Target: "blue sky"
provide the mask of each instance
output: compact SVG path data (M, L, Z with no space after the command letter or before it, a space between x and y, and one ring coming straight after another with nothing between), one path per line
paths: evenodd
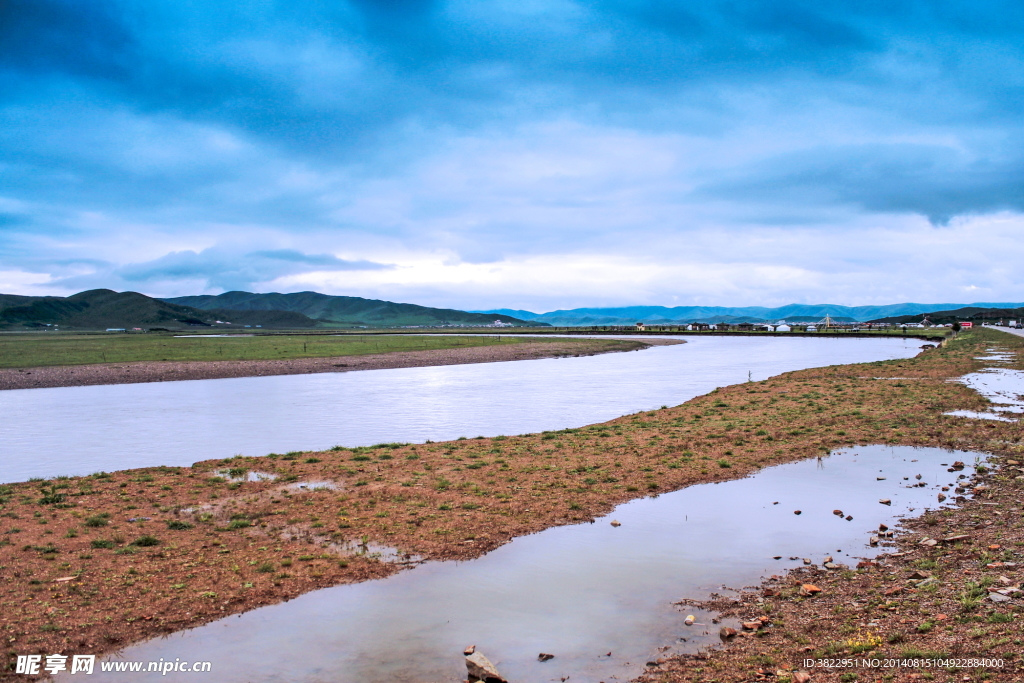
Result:
M1024 5L1018 2L856 2L605 0L454 0L129 1L1 0L0 22L0 293L64 294L101 286L167 296L226 291L317 291L461 308L554 308L640 304L770 305L827 302L855 305L904 301L1024 301Z

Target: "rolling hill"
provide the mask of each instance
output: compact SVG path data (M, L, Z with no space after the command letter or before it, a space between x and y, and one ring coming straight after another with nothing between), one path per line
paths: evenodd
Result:
M518 326L528 325L523 319L504 314L467 312L453 309L441 309L409 304L344 296L334 296L311 292L261 294L237 291L216 295L188 296L164 299L166 302L204 310L261 311L277 310L295 312L329 324L376 327L453 325L458 326L478 326L491 324L496 320ZM547 322L537 321L546 327Z
M0 294L0 329L21 329L57 326L63 329L91 330L112 328L159 327L170 329L184 329L208 326L234 327L248 325L260 325L267 328L313 328L317 322L299 313L280 311L241 311L203 310L169 303L134 292L116 292L104 289L86 291L67 297L31 297Z
M993 322L1000 320L1014 320L1021 321L1024 317L1024 307L1007 308L999 307L980 307L975 305L949 310L932 311L927 314L928 319L935 324L943 324L958 321ZM922 322L924 314L893 316L870 321L872 322L904 324Z

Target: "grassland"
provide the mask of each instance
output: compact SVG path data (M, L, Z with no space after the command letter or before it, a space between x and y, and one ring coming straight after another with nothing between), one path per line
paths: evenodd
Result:
M514 345L538 340L507 336L471 336L325 335L285 335L177 337L169 334L55 334L40 333L0 335L0 368L20 368L156 361L189 362L193 361L278 360L331 357L486 346Z
M1024 450L1020 424L945 416L947 410L985 410L987 400L951 379L983 367L975 357L991 346L1015 354L1015 368L1024 369L1024 340L991 330L976 330L912 359L810 369L724 388L680 405L628 416L584 428L514 436L271 455L200 462L188 468L153 468L0 486L0 622L10 666L15 653L96 653L288 598L317 588L384 575L400 568L340 549L339 544L378 543L431 559L471 559L518 536L552 526L587 521L627 500L703 482L739 478L771 465L818 455L835 448L874 443L944 447L993 453L998 473ZM814 604L796 594L788 607L771 601L795 628L762 629L765 643L728 660L730 650L651 674L651 681L750 681L772 661L792 663L802 652L842 652L832 623L815 631ZM993 604L929 630L911 627L894 618L883 623L876 652L944 651L956 656L973 654L970 632L985 629L985 654L1012 659L1017 649L1013 635L1000 635L1018 623L1014 605ZM950 528L999 511L1005 537L999 559L1020 562L1020 509L979 507L953 511L942 523ZM864 592L904 619L924 617L932 594L920 590L920 603L893 604L881 591L892 582L903 588L904 577L879 572L870 586L871 568L842 574L864 582ZM990 556L971 540L923 560L970 566L976 581L989 571ZM332 481L336 489L306 490L287 487L299 481ZM952 572L942 580L953 599L964 583ZM274 474L274 481L241 481L250 470ZM1019 680L1013 667L990 674L993 681ZM1021 496L1021 482L1005 476L1010 501ZM841 680L837 674L815 673L814 680ZM808 627L795 630L804 614Z

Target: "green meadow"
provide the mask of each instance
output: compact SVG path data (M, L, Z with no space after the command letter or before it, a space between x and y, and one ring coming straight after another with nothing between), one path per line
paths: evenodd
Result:
M295 335L178 337L167 334L133 334L112 333L83 335L43 334L0 335L0 368L19 368L49 366L156 361L271 360L361 355L392 352L519 344L524 342L553 341L564 343L564 339L537 340L503 336L458 336L312 335Z

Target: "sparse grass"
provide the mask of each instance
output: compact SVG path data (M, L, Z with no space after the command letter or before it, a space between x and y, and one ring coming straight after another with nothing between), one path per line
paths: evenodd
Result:
M0 368L16 368L152 361L176 361L272 360L353 356L384 353L532 343L574 344L593 352L595 347L624 344L614 340L567 340L563 338L527 338L510 336L434 335L406 336L398 335L270 334L248 337L231 337L185 338L166 333L134 334L115 334L57 333L43 336L38 334L9 334L0 336Z

